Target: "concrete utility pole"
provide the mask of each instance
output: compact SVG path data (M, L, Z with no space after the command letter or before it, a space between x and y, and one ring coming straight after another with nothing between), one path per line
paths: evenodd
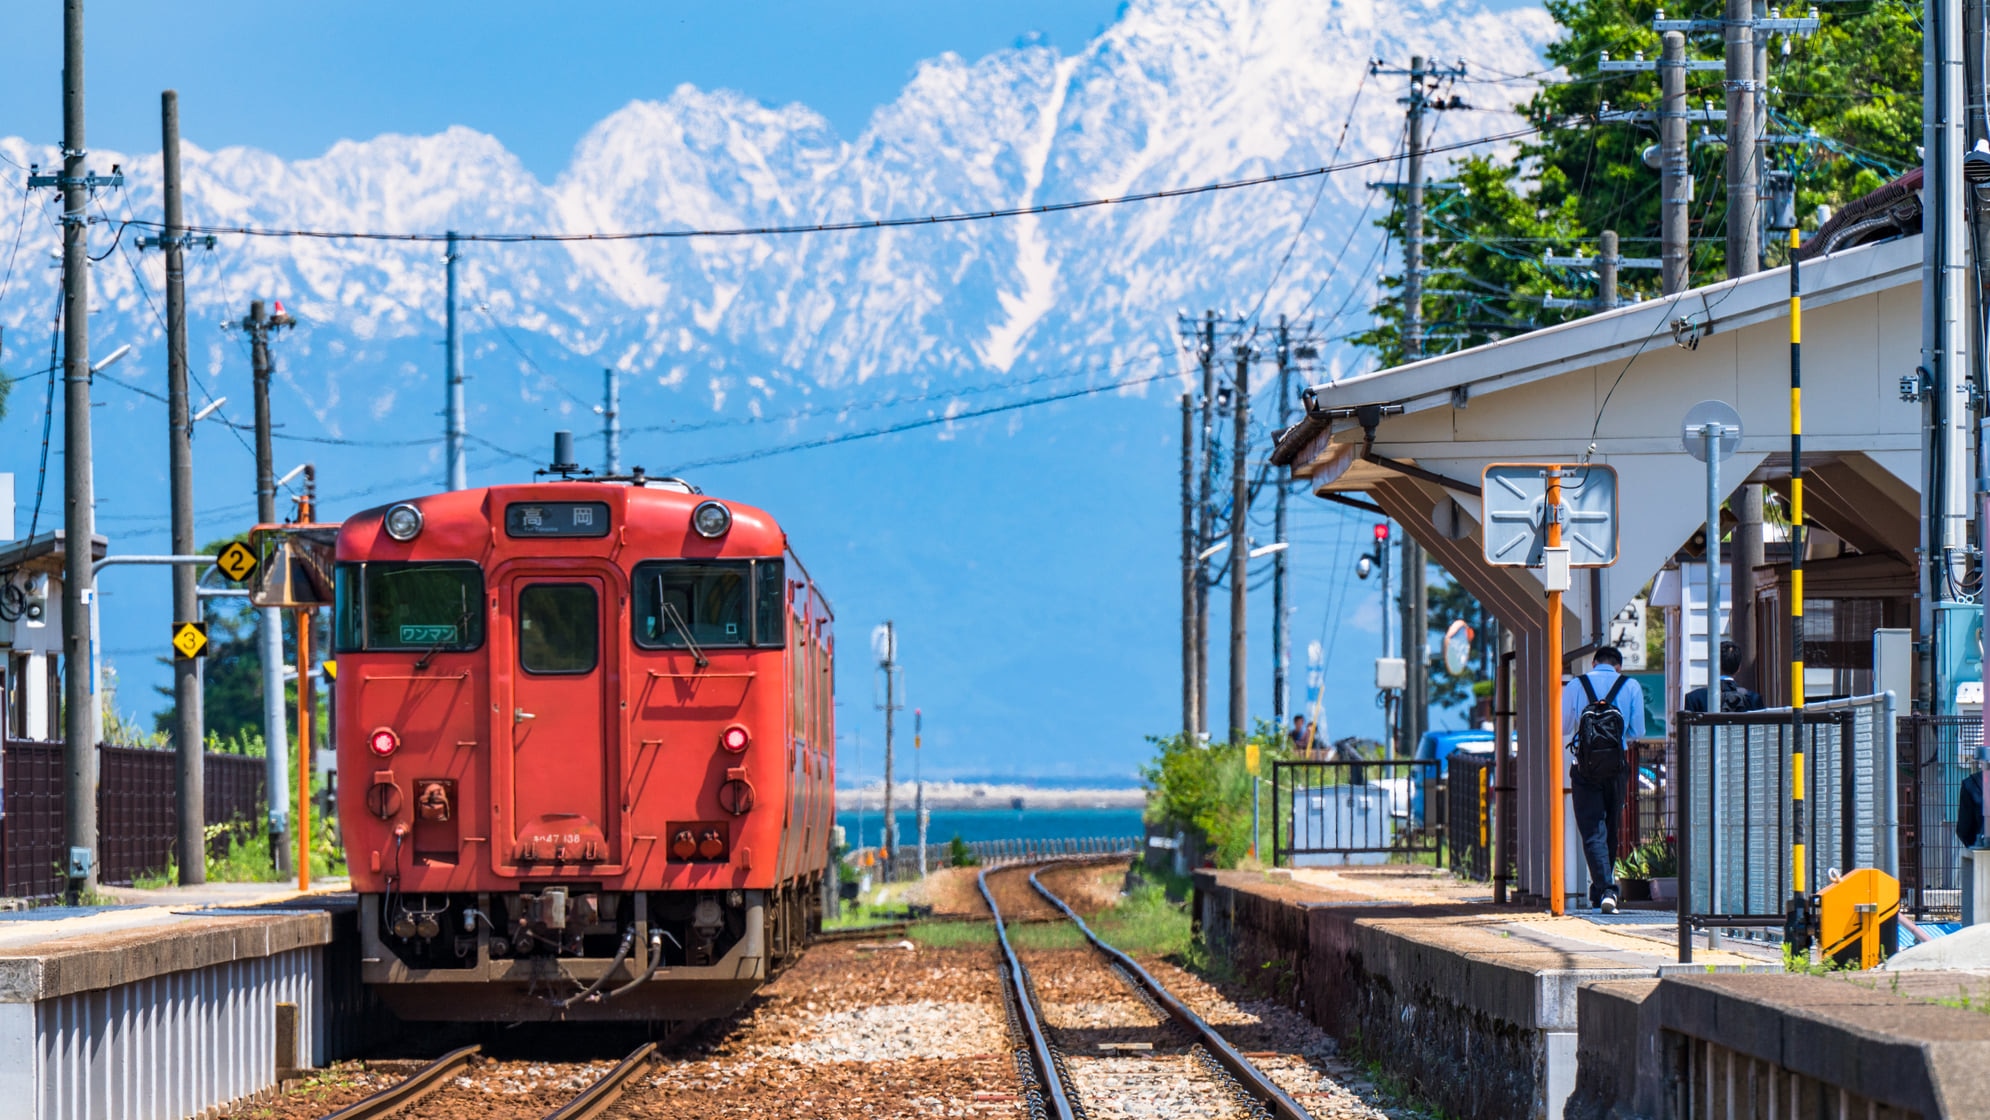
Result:
M1283 736L1287 728L1289 652L1287 592L1288 566L1287 549L1281 549L1273 556L1273 610L1272 631L1274 676L1272 693L1273 721ZM1282 432L1291 426L1291 402L1290 375L1293 355L1290 327L1281 313L1276 334L1278 373L1278 429ZM1274 467L1272 478L1276 486L1274 514L1274 544L1287 543L1287 510L1290 469L1280 475Z
M468 488L464 444L465 436L463 372L458 315L459 302L457 265L460 258L457 233L449 231L446 236L446 379L445 426L446 490L456 491Z
M1663 103L1660 109L1662 293L1669 296L1683 291L1688 287L1690 266L1689 209L1692 199L1692 181L1687 153L1686 65L1685 36L1679 31L1664 32L1659 70Z
M1199 675L1196 638L1197 598L1197 527L1193 485L1193 466L1195 459L1194 423L1192 394L1184 393L1181 398L1181 475L1180 482L1181 518L1181 582L1182 730L1185 740L1193 741L1198 731L1197 682Z
M1213 310L1206 310L1198 350L1202 376L1200 452L1198 459L1198 549L1208 547L1213 535L1212 492L1215 388L1213 362L1215 350L1215 315ZM1196 573L1196 602L1195 639L1197 672L1196 689L1197 735L1207 734L1209 729L1208 669L1208 614L1209 582L1207 564L1198 554Z
M164 220L161 242L166 262L165 294L167 337L171 553L191 556L196 550L192 489L191 418L188 387L184 253L186 241L183 216L179 126L176 90L162 92L162 141ZM183 886L205 883L204 753L201 685L197 659L173 659L177 780L177 822L178 880ZM189 565L174 565L171 570L174 623L202 621L202 614L196 588L199 570Z
M1422 161L1423 156L1424 60L1420 55L1411 59L1408 125L1407 175L1404 187L1405 210L1404 233L1404 296L1401 345L1405 361L1416 361L1423 356L1422 296L1424 179Z
M1598 262L1599 302L1601 311L1609 311L1618 306L1618 274L1621 261L1618 234L1613 230L1604 230L1599 237L1600 256Z
M61 177L63 250L65 542L63 595L65 786L65 831L68 849L67 888L72 902L97 885L97 746L99 730L95 725L96 651L91 644L91 614L96 608L93 569L94 493L89 344L89 289L86 209L91 189L87 180L84 99L84 33L82 0L64 0L63 157Z
M1247 338L1240 335L1236 346L1232 401L1233 431L1230 567L1229 738L1232 743L1241 743L1248 733L1246 622L1249 548L1248 539L1249 503L1248 480L1249 422L1250 412L1249 363L1252 356Z
M1725 0L1725 75L1727 211L1726 244L1729 277L1747 275L1757 270L1760 257L1760 217L1757 203L1756 102L1762 76L1755 72L1754 17L1752 0Z
M1965 119L1963 28L1958 5L1929 5L1924 36L1923 146L1924 158L1923 368L1927 371L1928 390L1924 395L1925 439L1920 594L1921 633L1926 636L1927 661L1919 678L1925 689L1922 711L1952 715L1956 703L1949 655L1956 642L1966 640L1966 631L1948 622L1967 555L1969 503L1968 394L1970 365L1965 211L1968 203L1963 178Z
M621 474L619 407L619 372L611 367L604 369L604 406L605 474L616 475Z
M1426 728L1428 717L1428 678L1429 672L1427 594L1424 549L1406 530L1399 548L1401 566L1400 617L1405 677L1401 714L1398 723L1402 756L1412 757Z
M897 829L894 812L894 748L895 714L898 707L895 689L897 665L896 659L895 624L888 619L882 626L883 637L879 655L879 667L884 677L885 701L883 708L885 729L882 845L888 856L898 850Z
M288 846L283 840L289 834L287 752L288 744L283 677L284 660L282 610L265 607L258 612L266 758L266 798L273 866L282 872L290 869ZM250 335L253 377L255 444L257 464L257 524L276 524L276 484L273 461L271 412L269 394L271 363L268 343L272 330L291 325L288 316L269 317L263 300L254 300L241 326Z

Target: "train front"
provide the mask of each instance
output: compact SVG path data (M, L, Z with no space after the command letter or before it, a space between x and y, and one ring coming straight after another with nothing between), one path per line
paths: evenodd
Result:
M356 515L338 535L334 629L341 828L360 909L362 975L401 1017L437 1020L603 1019L690 1020L728 1012L794 950L813 919L828 858L833 773L828 614L767 513L669 486L564 481L440 494Z

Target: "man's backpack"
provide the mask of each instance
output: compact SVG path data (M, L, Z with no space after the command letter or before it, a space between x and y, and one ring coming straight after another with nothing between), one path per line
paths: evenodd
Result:
M1619 673L1607 694L1599 699L1586 674L1577 678L1589 701L1577 717L1574 741L1577 774L1587 782L1600 784L1614 779L1625 771L1624 737L1625 733L1624 715L1615 705L1615 698L1629 679Z
M1724 713L1740 713L1756 710L1750 703L1750 697L1745 690L1730 678L1722 677L1720 688L1720 711Z

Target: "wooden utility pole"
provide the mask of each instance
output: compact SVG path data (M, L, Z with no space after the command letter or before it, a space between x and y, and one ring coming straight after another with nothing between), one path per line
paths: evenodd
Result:
M1287 612L1288 551L1282 548L1274 555L1272 625L1273 661L1272 712L1281 737L1287 734L1288 683L1290 659ZM1281 313L1276 334L1278 373L1278 429L1281 433L1290 427L1291 398L1290 377L1293 354L1290 327ZM1276 487L1274 513L1274 544L1285 544L1287 540L1287 509L1290 472L1274 468L1271 478Z
M179 125L176 90L162 92L162 142L164 222L160 243L165 255L171 552L184 557L196 552L192 489L191 420L188 386L184 260L186 237L183 212ZM204 746L201 685L198 659L174 658L174 720L177 780L177 822L178 882L185 886L205 883ZM197 589L198 569L188 565L174 565L171 570L174 624L202 621Z

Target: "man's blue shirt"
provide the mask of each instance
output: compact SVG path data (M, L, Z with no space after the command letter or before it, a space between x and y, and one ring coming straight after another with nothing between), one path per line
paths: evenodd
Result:
M1640 682L1626 678L1613 704L1623 714L1626 740L1640 735L1645 725L1645 699ZM1589 701L1578 678L1572 678L1565 683L1562 695L1562 722L1565 745L1572 745L1580 713ZM1608 665L1598 665L1585 674L1598 699L1604 698L1621 675Z

